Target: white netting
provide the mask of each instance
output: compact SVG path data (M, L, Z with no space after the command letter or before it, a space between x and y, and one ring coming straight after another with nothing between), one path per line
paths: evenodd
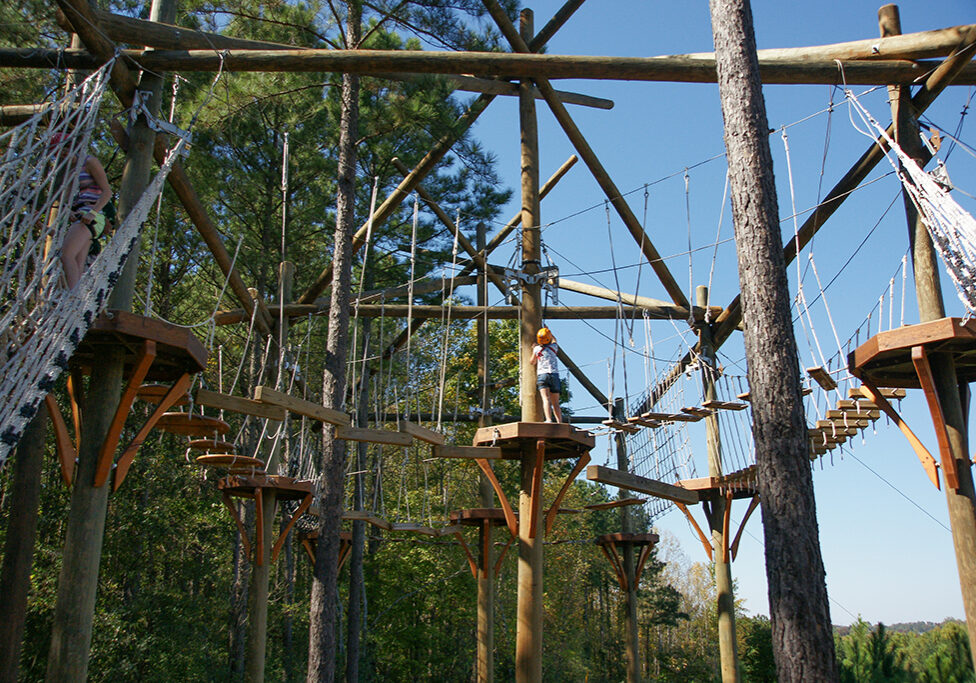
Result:
M950 195L949 189L924 170L894 142L880 125L860 103L854 95L848 91L847 96L848 100L866 123L886 142L897 157L900 165L886 152L886 157L898 173L907 192L916 206L956 288L959 298L967 310L966 319L976 316L976 219L962 208Z
M184 142L180 142L167 158L162 168L74 289L65 290L61 276L60 247L69 224L69 210L58 211L57 206L70 207L95 122L100 99L107 85L111 64L107 64L47 110L51 121L45 128L42 113L0 137L4 155L0 171L0 229L3 238L0 260L0 362L0 463L1 467L45 395L49 392L82 338L106 303L127 256L139 238L139 230ZM68 134L59 144L50 145L55 134Z

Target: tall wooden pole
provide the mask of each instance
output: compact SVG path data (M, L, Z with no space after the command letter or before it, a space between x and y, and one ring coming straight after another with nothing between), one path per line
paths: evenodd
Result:
M485 539L490 540L491 526L483 524L479 532L479 562L477 610L477 683L492 683L494 679L494 581L492 544ZM478 421L479 428L491 425L489 378L489 330L487 314L477 320L477 368L481 409ZM483 508L492 507L494 498L493 488L487 476L482 471L479 475L479 506ZM487 306L488 283L486 271L478 274L477 305L483 308ZM476 248L483 254L486 246L486 225L480 222L476 229Z
M624 597L623 606L625 617L625 654L627 683L639 683L641 679L640 672L637 591L637 584L635 548L632 543L622 543L623 566L627 587ZM618 470L629 471L629 465L625 434L619 431L614 435ZM625 533L634 533L634 523L629 505L620 508L621 518L621 530ZM613 413L615 419L625 421L627 417L624 398L616 398L614 402ZM617 497L624 498L630 494L621 488Z
M967 420L968 398L962 399L953 357L932 352L928 355L938 397L945 419L952 456L956 462L959 484L956 490L946 484L945 492L973 662L976 667L976 497L969 456ZM935 251L927 229L908 193L903 190L909 233L920 323L946 317ZM918 163L925 164L924 151L920 142L917 115L911 104L909 91L904 87L894 86L889 88L896 142ZM897 35L902 31L897 5L886 5L879 9L879 22L882 36Z
M823 564L819 542L806 423L802 402L798 356L790 311L790 297L781 237L766 114L759 75L752 16L748 0L710 0L710 6L729 169L731 197L740 278L749 383L753 398L753 427L763 519L767 575L774 654L779 682L836 681L838 677Z
M519 505L519 544L516 657L516 683L535 683L542 680L542 599L543 534L539 533L541 500L531 495L535 463L535 447L526 447L522 454ZM533 84L524 78L520 83L519 109L521 148L522 246L522 271L528 275L538 273L541 265L539 193L538 135ZM535 367L529 362L536 334L542 323L540 283L522 283L521 372L520 389L522 422L541 422L541 407L535 380ZM530 41L534 31L532 10L523 10L520 15L520 31L526 42ZM531 529L532 520L537 520L537 529Z
M101 358L101 368L94 369L88 389L81 441L72 489L63 556L53 620L46 679L52 683L86 681L99 571L110 485L94 486L94 477L102 444L106 436L121 395L124 353L121 347L108 349ZM139 117L133 126L119 193L119 212L122 217L134 206L149 182L155 134L149 127L144 117ZM138 246L132 250L111 296L109 307L126 310L131 308L138 257ZM161 76L144 72L139 88L153 93L148 107L154 114L158 112ZM175 15L175 0L154 0L151 11L152 21L172 22Z
M723 683L737 683L740 679L735 632L734 597L730 559L722 552L729 540L725 538L722 520L725 514L726 500L720 495L713 501L709 521L714 549L714 565L717 599L717 615L721 671ZM711 330L709 324L702 324L699 329L704 397L705 402L717 399L715 384L717 364ZM705 419L709 477L721 477L723 473L721 457L722 453L718 414L714 413ZM699 286L696 290L696 305L708 305L708 287Z

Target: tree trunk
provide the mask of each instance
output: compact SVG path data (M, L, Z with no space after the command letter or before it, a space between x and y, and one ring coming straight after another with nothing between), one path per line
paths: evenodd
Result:
M28 425L17 448L12 481L12 488L2 569L0 573L0 620L0 682L11 683L17 681L29 590L32 561L36 537L44 450L48 416L47 408L42 402L34 418Z
M742 301L749 384L753 397L753 427L765 539L767 576L774 650L779 681L836 681L838 676L818 531L795 340L791 321L789 296L764 103L759 79L752 17L748 0L710 0L719 87L723 113Z
M348 353L349 295L351 280L352 240L354 228L356 150L359 110L359 77L345 73L342 82L336 224L332 265L333 272L326 363L323 385L323 400L326 407L340 410L344 404L346 362ZM337 566L346 447L345 441L334 439L334 427L328 426L323 431L323 445L316 496L320 514L318 539L310 608L309 655L307 678L309 682L333 683L336 654L336 598ZM357 46L360 40L361 5L359 0L348 0L347 46Z

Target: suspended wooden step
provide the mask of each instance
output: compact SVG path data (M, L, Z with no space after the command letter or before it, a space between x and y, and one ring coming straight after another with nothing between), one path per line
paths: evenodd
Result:
M684 407L680 410L686 414L700 418L704 418L713 415L715 411L707 408L694 406L692 407Z
M272 389L264 386L257 386L254 391L254 400L263 403L276 405L284 408L289 411L318 421L335 425L343 425L347 426L351 424L351 417L345 413L302 399Z
M748 407L747 403L734 401L711 400L703 402L702 407L713 410L727 410L740 411L745 409Z
M837 388L837 383L825 368L819 366L815 367L806 368L806 372L825 390L830 391Z
M633 434L639 432L640 428L627 422L618 420L611 418L609 418L602 421L602 424L609 427L614 430Z
M197 464L208 467L216 467L243 470L257 469L263 472L265 467L264 462L258 458L230 453L225 453L221 454L209 454L198 456L195 460Z
M336 438L351 441L400 446L411 446L414 438L409 434L397 431L353 427L340 425L336 427L335 434Z
M639 416L632 416L627 418L629 423L643 427L655 429L661 427L661 422L644 418Z
M819 420L816 424L816 428L821 430L840 429L846 428L853 429L864 429L871 425L870 420L862 419L849 419L845 422L844 420Z
M443 445L444 446L432 446L432 457L445 458L478 459L503 459L502 449L500 447Z
M229 432L230 426L225 422L217 418L181 412L169 412L162 415L156 425L159 430L191 437L207 437L216 435L223 435Z
M409 421L401 419L398 423L398 431L408 434L412 437L430 444L442 446L446 443L446 437L440 433Z
M641 418L658 421L663 423L668 422L693 422L702 419L701 417L684 413L664 413L649 411L641 414Z
M136 396L137 400L157 404L162 400L171 389L171 385L159 384L144 384L139 387ZM184 393L173 402L172 407L178 407L189 404L189 393Z
M866 410L878 410L880 409L878 405L870 401L864 399L862 400L838 400L836 407L838 410L847 411L854 413Z
M212 439L193 439L188 442L188 448L197 451L208 453L212 452L223 454L232 454L237 450L234 444L226 441L210 438Z
M278 421L284 421L286 414L285 408L277 405L271 405L242 397L224 394L204 389L198 389L195 394L195 400L197 404L237 413Z
M345 510L342 514L342 520L358 520L363 521L376 527L388 531L393 530L393 525L381 517L370 511L356 510Z
M743 401L751 402L751 392L747 391L739 394L736 397ZM801 395L804 396L810 395L812 393L812 389L808 387L803 387L801 390Z
M842 420L846 417L850 417L856 415L858 419L866 419L874 421L880 418L880 410L863 410L859 412L855 412L840 410L828 410L826 413L826 418L831 420L838 419Z
M902 388L879 388L878 390L885 399L900 399L905 398L907 394L906 389ZM858 387L847 390L849 398L857 400L869 400L870 398L866 391L863 387Z

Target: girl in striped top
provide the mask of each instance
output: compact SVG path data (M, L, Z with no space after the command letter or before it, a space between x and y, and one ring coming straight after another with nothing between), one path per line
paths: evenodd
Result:
M71 211L72 223L67 232L62 245L61 258L67 287L71 289L76 285L85 269L85 262L93 240L101 237L106 227L106 216L101 212L111 199L112 193L104 168L97 158L89 155L85 160L79 176L78 191L72 202ZM69 149L64 135L54 135L50 144L55 145L65 144L64 150Z

